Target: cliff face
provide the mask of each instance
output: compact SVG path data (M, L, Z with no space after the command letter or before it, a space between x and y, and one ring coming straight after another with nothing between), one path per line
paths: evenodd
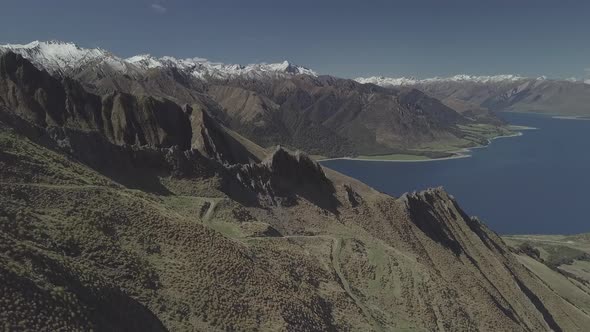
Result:
M378 192L357 181L322 167L304 154L278 148L262 159L264 150L235 133L196 106L181 107L171 101L121 94L98 96L77 88L75 82L59 82L31 68L17 57L9 55L2 59L0 121L0 258L0 321L6 329L193 330L335 331L344 330L383 331L394 330L581 331L590 324L590 316L560 296L518 261L500 238L479 221L466 215L454 199L439 188L396 198ZM55 91L55 97L46 97L39 91ZM99 101L100 111L80 105L94 105ZM121 124L109 130L114 118Z
M207 112L201 109L195 109L187 105L188 111L190 112L191 126L193 129L194 135L192 143L192 148L196 149L213 158L225 164L247 164L251 162L259 162L264 156L267 151L257 146L251 146L250 150L243 144L248 144L247 140L230 131L224 126L211 117Z
M323 209L337 213L337 208L339 204L334 195L335 189L332 183L325 175L321 166L305 154L299 151L293 154L279 146L265 159L261 163L245 165L236 165L230 168L230 171L235 172L237 178L242 185L250 190L263 200L273 205L284 206L291 206L297 204L298 199L301 198Z
M589 316L576 309L570 312L573 307L566 300L556 297L554 291L517 261L500 237L476 219L467 216L453 199L441 189L432 189L419 193L409 194L401 199L406 207L412 222L425 236L434 241L422 242L426 262L439 272L442 279L449 282L448 287L454 289L452 293L460 301L471 301L473 297L465 297L465 293L460 288L467 287L473 290L480 289L476 293L479 300L493 304L480 312L480 308L464 307L471 317L480 317L477 322L480 329L490 329L511 330L521 328L532 330L579 330ZM494 314L504 316L504 320L498 320L496 325L492 321L484 322Z
M41 127L59 127L99 133L115 144L146 145L157 147L167 147L177 145L184 149L190 147L192 133L189 118L177 104L164 99L158 99L147 96L137 96L116 92L103 96L99 96L86 92L79 83L67 78L62 83L45 72L40 71L19 55L8 53L0 57L0 101L5 107L13 110L24 118Z

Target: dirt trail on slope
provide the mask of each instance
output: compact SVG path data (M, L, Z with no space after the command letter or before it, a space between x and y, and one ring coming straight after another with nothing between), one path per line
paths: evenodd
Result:
M281 237L250 237L249 240L268 240L291 239L321 238L327 240L331 240L332 242L331 246L330 259L331 266L342 288L353 301L355 304L361 311L363 315L374 328L377 331L383 331L383 328L371 313L369 308L355 295L349 283L341 270L339 258L342 244L342 238L326 235L289 235Z
M204 199L209 203L209 206L202 219L206 223L210 221L215 209L217 205L217 201L213 199L205 197L198 197Z

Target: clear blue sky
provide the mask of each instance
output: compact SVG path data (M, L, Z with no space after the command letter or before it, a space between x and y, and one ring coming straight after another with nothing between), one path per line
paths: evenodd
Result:
M202 57L215 61L234 63L273 62L287 60L310 67L321 73L350 77L374 75L427 77L436 75L445 76L459 73L478 74L516 73L529 76L570 77L584 77L590 64L590 1L544 0L416 0L397 1L301 0L191 0L3 0L0 6L0 43L55 39L75 42L86 47L100 46L124 57L142 53L150 53L157 56Z

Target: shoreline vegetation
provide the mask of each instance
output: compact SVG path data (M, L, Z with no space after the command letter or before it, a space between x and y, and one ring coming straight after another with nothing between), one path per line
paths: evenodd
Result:
M496 139L516 137L522 136L524 130L535 130L539 128L523 126L511 125L504 127L494 127L490 131L490 126L480 125L472 125L461 128L468 134L474 134L474 137L484 138L486 142L478 142L475 140L466 140L473 146L459 146L452 144L427 146L423 149L419 149L409 152L403 152L384 155L362 155L354 157L346 157L326 158L322 156L313 156L319 162L337 160L371 161L382 162L428 162L467 158L471 156L471 151L474 149L485 148ZM432 157L427 155L432 153L443 154L441 157Z
M554 119L567 120L573 120L586 121L590 121L590 117L588 116L555 116L551 117Z
M563 114L547 112L522 111L501 111L501 113L527 114L533 114L551 117L551 118L555 119L568 120L590 120L590 115Z

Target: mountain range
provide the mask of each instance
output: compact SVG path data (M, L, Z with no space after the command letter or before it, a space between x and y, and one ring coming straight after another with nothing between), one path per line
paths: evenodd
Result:
M454 198L439 188L392 197L318 164L308 154L281 146L284 123L291 142L297 142L293 127L308 135L317 132L306 127L322 124L322 131L332 122L354 110L364 115L343 121L386 136L404 129L417 138L440 135L450 128L444 124L467 126L471 120L418 90L385 88L331 77L276 71L249 72L245 77L195 79L175 66L150 68L143 72L134 64L122 62L130 71L122 75L109 62L86 55L55 70L46 69L30 54L15 53L13 48L0 54L0 323L5 330L192 331L433 331L584 331L590 324L590 293L584 280L564 272L527 246L509 245L481 221L466 214ZM263 147L248 137L258 134L234 123L240 119L248 123L264 122L269 144ZM389 118L397 127L380 126L373 117ZM251 101L254 106L235 107L243 99ZM410 132L410 128L422 128L420 133Z
M424 79L376 77L356 78L357 82L375 84L383 87L398 88L402 86L416 88L442 101L447 105L460 110L473 109L484 109L494 111L535 112L556 115L583 116L590 115L590 83L582 81L551 79L544 77L531 78L514 75L480 76L458 75L453 77Z
M50 42L34 42L24 45L0 45L0 52L15 52L32 62L37 67L59 78L70 78L79 82L89 91L99 94L118 92L162 97L192 108L206 111L243 136L266 148L279 144L316 155L334 157L404 153L432 156L449 156L449 151L476 145L486 144L488 138L506 132L505 123L490 112L458 112L437 99L413 88L386 88L325 75L318 75L312 70L286 62L274 64L226 65L197 58L180 60L170 57L155 58L146 54L123 59L101 49L86 49L73 44L54 41ZM484 124L485 132L469 130L468 126ZM429 146L448 147L440 151L432 151Z

